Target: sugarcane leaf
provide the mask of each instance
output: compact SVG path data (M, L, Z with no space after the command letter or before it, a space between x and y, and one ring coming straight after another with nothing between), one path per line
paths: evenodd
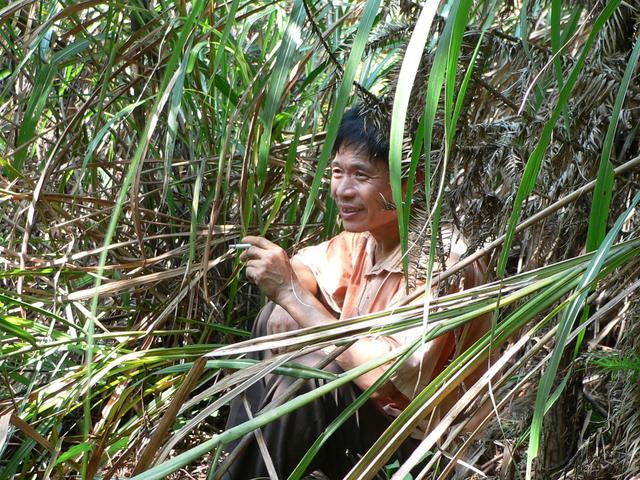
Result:
M623 225L633 214L636 206L640 200L640 192L634 196L629 207L618 219L603 241L582 277L578 287L582 292L565 311L559 324L559 328L556 338L556 343L548 366L539 383L529 439L529 445L527 455L527 466L526 475L528 480L533 477L533 462L537 455L539 450L545 407L549 394L555 381L556 374L566 345L566 341L573 327L574 323L586 300L589 290L584 288L590 284L598 275L609 253L614 241Z
M614 143L616 131L624 101L628 91L631 79L640 55L640 39L638 39L633 49L625 70L620 86L617 93L609 124L603 145L590 214L586 245L587 251L592 251L598 248L604 238L608 221L614 179L613 168L610 158Z
M373 26L380 4L380 0L367 0L362 15L341 80L336 99L332 107L328 123L326 135L306 202L305 207L300 223L297 239L301 238L312 212L329 159L338 131L343 114L351 95L352 85L363 54L369 34Z

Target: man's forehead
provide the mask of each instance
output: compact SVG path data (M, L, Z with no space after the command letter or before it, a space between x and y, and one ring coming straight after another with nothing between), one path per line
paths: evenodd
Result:
M335 158L332 162L332 166L343 166L341 167L349 166L355 168L365 168L367 169L371 168L375 168L375 165L371 162L366 160L358 159L345 159Z
M332 161L332 165L339 166L350 166L354 168L371 169L378 169L382 166L386 166L383 161L369 158L366 151L360 151L349 149L340 149L336 154Z

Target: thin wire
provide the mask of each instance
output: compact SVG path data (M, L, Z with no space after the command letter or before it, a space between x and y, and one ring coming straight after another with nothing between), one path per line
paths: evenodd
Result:
M293 279L294 272L292 270L291 275L291 281L290 279L291 284L291 288L294 295L298 302L307 307L313 308L317 308L315 306L305 303L297 294L295 290Z

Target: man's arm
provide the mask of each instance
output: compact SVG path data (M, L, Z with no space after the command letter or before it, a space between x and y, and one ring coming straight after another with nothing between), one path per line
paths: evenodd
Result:
M336 322L335 318L316 297L317 285L311 271L300 262L290 261L285 251L277 245L261 237L244 237L243 242L250 243L252 247L243 252L240 259L246 262L246 275L249 280L256 284L267 297L282 307L301 328L332 324ZM344 371L349 370L387 353L391 347L390 343L380 339L370 339L366 338L358 341L335 360ZM385 369L380 367L363 375L354 381L361 389L366 389L376 381ZM387 396L396 390L388 381L387 384L377 391L376 395Z
M491 329L492 313L487 313L476 318L458 330L456 350L456 355L468 349ZM488 359L484 359L481 364L466 377L459 388L452 391L443 401L440 405L440 410L444 415L460 399L467 387L474 385L487 370ZM462 273L462 283L453 288L451 293L461 290L475 287L484 283L487 273L487 269L483 260L478 261L466 268ZM465 431L473 431L486 415L490 406L489 402L485 402L476 412L465 427ZM453 264L460 259L454 259Z
M267 328L267 335L297 330L301 328L300 324L280 305L277 303L268 319ZM302 288L310 292L312 295L317 296L318 286L315 277L309 268L294 257L291 261L291 266L295 275L300 283ZM273 353L280 353L281 349L275 349Z
M310 268L306 266L303 262L294 257L294 258L289 259L294 272L298 279L302 287L309 291L312 295L317 296L318 292L318 285L315 277L313 273Z

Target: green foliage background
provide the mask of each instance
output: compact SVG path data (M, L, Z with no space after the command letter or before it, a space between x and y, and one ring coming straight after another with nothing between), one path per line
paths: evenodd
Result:
M270 368L301 376L323 374L286 365L302 349L355 340L373 329L410 328L430 317L426 337L433 338L486 312L495 312L495 330L435 379L354 469L350 478L370 478L384 468L400 438L409 435L415 418L427 416L489 353L511 373L493 378L499 403L536 386L525 427L520 428L523 472L535 477L539 441L544 449L543 413L558 402L588 349L628 349L637 322L638 250L636 207L638 189L640 93L637 80L639 6L638 1L470 0L431 2L239 2L139 0L20 1L0 1L0 478L113 478L138 474L138 478L163 478L181 468L213 478L217 462L201 458L269 420L263 416L235 431L222 432L226 402ZM486 256L497 279L474 291L350 321L346 330L320 329L279 339L291 352L264 366L237 359L247 349L270 348L270 339L240 345L263 298L246 281L230 244L248 233L265 235L293 253L302 246L328 238L338 231L334 206L328 197L325 170L344 108L357 102L391 114L391 174L405 250L420 276L443 283L455 272L437 275L439 224L453 222L465 233L476 256ZM403 171L413 183L418 167L426 172L426 192L412 203L399 189ZM424 475L443 478L456 462L436 453ZM431 451L455 418L451 414L420 448ZM626 458L617 466L630 475L639 471L636 456L612 447ZM462 399L457 409L476 408L481 389ZM400 360L416 344L379 361ZM297 399L275 408L280 414L304 401ZM348 372L329 385L347 381L360 372ZM401 479L411 462L395 473ZM630 439L638 423L626 427Z

